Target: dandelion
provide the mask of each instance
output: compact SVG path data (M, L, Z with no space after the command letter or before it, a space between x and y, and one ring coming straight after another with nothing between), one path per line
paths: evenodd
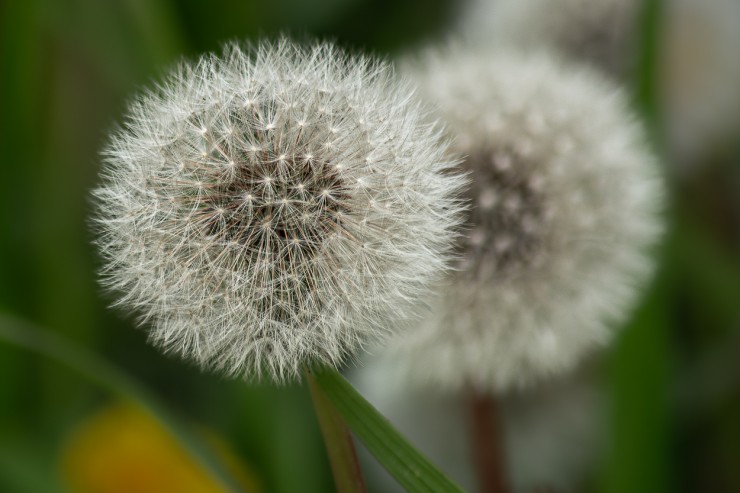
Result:
M224 488L212 475L182 449L172 435L154 419L139 408L123 404L113 404L88 417L69 434L61 448L60 469L68 490L83 493L99 492L120 493L135 491L139 493L156 493L164 490L185 493L224 492ZM217 455L228 467L243 491L256 492L264 491L251 467L241 461L220 437L209 430L203 430L208 432L204 437Z
M630 77L636 61L635 51L637 47L639 19L643 2L636 0L497 0L493 3L486 0L475 0L465 15L460 29L476 40L493 38L496 43L508 43L517 47L530 50L549 48L577 61L587 62L620 81Z
M656 23L656 92L665 141L673 164L683 171L690 171L692 166L720 155L737 142L740 131L740 60L735 51L740 42L740 3L735 0L671 0L662 3ZM639 55L640 28L644 5L640 0L499 0L495 2L476 0L466 12L458 28L472 39L503 43L526 49L550 48L575 61L587 63L622 83L630 84Z
M658 68L658 96L661 106L666 139L672 160L683 171L691 172L698 163L710 160L735 146L740 139L740 59L736 51L740 43L740 2L733 0L673 0L666 3L660 38L660 56Z
M646 147L640 125L631 118L624 95L595 73L557 61L546 55L523 56L515 53L483 54L454 49L430 57L414 73L427 99L436 102L460 153L468 156L462 166L471 173L473 184L467 195L472 205L466 221L467 234L459 241L457 270L442 284L440 297L433 302L434 312L416 329L395 339L392 352L410 383L453 391L471 387L483 392L499 392L530 384L573 367L586 353L607 342L635 303L640 289L653 271L648 252L662 230L659 214L662 191L655 160Z
M270 378L278 383L298 377L303 368L315 365L337 366L366 344L386 336L390 329L413 314L415 302L444 268L461 204L456 196L465 180L449 170L455 163L446 153L446 143L407 83L397 81L387 64L368 58L352 57L326 43L304 48L284 40L276 44L263 43L245 50L235 45L227 48L222 57L206 56L194 64L183 64L158 87L132 102L125 124L106 145L102 184L95 190L97 242L104 259L101 282L118 294L116 304L138 313L140 323L150 325L149 337L155 345L225 374Z

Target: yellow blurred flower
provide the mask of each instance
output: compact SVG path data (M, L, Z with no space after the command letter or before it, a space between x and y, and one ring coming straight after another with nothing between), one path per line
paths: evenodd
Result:
M225 491L212 476L183 450L169 433L155 420L143 411L129 405L116 404L95 415L80 425L72 434L63 448L60 462L63 478L70 491L77 493L160 493L167 492L190 493L219 493ZM224 443L210 435L206 438L214 447L218 455L247 492L261 492L252 472L234 456Z

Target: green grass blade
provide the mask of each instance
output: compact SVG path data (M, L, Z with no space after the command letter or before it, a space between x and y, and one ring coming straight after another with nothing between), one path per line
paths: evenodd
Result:
M311 371L306 371L305 376L312 398L317 419L320 426L338 493L366 493L366 488L350 430L342 416L317 383Z
M93 382L125 399L141 406L160 422L192 457L201 465L224 487L225 491L236 493L241 490L237 483L214 455L209 447L204 443L166 409L153 394L117 368L98 356L54 333L6 314L0 313L0 339L12 344L50 358L73 369Z
M386 469L407 491L422 493L435 493L462 492L462 490L449 479L403 438L400 433L335 370L329 369L315 371L315 380L343 417L354 433Z
M643 0L643 4L639 19L640 33L638 41L640 48L638 54L638 64L633 85L633 100L642 117L646 124L650 137L654 144L660 144L661 137L659 132L661 128L659 100L658 95L658 61L661 49L660 40L662 26L661 24L664 6L664 0Z

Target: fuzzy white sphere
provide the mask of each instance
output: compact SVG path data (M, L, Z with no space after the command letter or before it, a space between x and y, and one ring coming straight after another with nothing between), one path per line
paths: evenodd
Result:
M663 191L656 161L647 148L640 124L631 117L624 95L598 75L543 55L524 56L516 53L482 54L466 49L452 49L429 57L414 73L425 97L437 104L460 153L468 156L462 166L471 173L473 184L468 193L472 205L466 221L467 233L457 246L461 260L433 303L434 311L416 330L404 333L393 345L395 356L411 381L454 391L472 385L484 391L500 391L524 385L571 368L589 351L604 344L630 313L641 288L654 269L648 253L662 230L660 213Z
M477 41L487 40L496 43L507 43L520 48L537 50L547 47L575 60L587 62L620 80L629 79L637 59L635 51L638 47L639 21L642 4L641 0L494 0L476 0L469 6L460 30L470 38Z
M157 346L229 375L268 376L277 382L295 378L306 365L338 365L367 343L381 338L400 321L412 315L414 303L444 269L460 211L459 191L465 180L449 170L454 166L438 129L406 83L399 82L386 64L370 58L354 58L326 43L303 48L284 39L276 44L265 43L246 49L231 45L221 57L206 56L194 64L184 64L159 87L133 101L123 128L114 135L106 149L102 184L95 191L100 250L104 259L103 284L118 293L117 304L140 314L140 322L150 325L150 338Z
M665 142L673 164L688 172L704 159L731 149L740 138L740 61L737 50L740 45L740 0L666 0L660 4L657 21L657 57L652 68L656 73L656 92ZM507 44L522 49L552 49L573 60L590 64L622 83L632 85L641 48L641 25L645 3L640 0L475 0L468 7L458 28L461 34L479 43Z
M740 71L740 0L671 0L666 2L661 29L657 95L661 107L666 139L672 160L685 171L690 171L703 159L722 152L728 147L736 147L740 139Z

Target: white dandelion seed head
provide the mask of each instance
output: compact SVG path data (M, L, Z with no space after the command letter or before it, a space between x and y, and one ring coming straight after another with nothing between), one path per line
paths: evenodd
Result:
M104 153L103 182L96 191L98 244L104 260L102 282L118 294L117 304L139 313L155 345L225 374L270 378L278 382L295 378L306 365L338 365L368 342L384 337L397 322L413 315L414 303L445 268L461 207L458 196L465 180L450 170L454 165L440 132L407 83L399 81L385 63L369 58L353 58L327 43L304 48L283 40L247 48L228 46L222 57L210 56L182 66L158 88L133 102L124 127L113 136Z
M740 3L736 0L672 0L666 3L659 44L660 52L658 71L658 92L672 161L686 171L719 149L735 145L740 139L740 59L737 52L740 42Z
M657 25L656 91L671 164L684 172L691 172L693 166L733 148L740 135L740 61L736 52L740 42L740 3L736 0L670 0L663 3ZM460 31L473 40L512 45L521 49L553 49L576 61L588 63L623 83L632 81L639 53L640 28L645 2L634 0L475 0L468 8L459 26Z
M456 150L467 157L462 166L471 173L470 208L466 223L467 235L458 242L459 264L442 288L440 298L432 302L433 312L418 328L395 339L393 348L406 376L417 384L452 390L473 384L485 391L499 391L528 384L571 367L589 351L609 340L615 326L624 321L653 268L648 252L661 232L662 185L656 161L645 145L641 126L630 116L624 95L595 73L559 62L549 56L506 53L486 55L455 49L431 56L415 73L423 95L439 105L439 112L455 141Z
M620 80L628 79L636 61L635 52L642 2L635 0L494 0L475 0L470 6L460 27L461 31L470 38L476 40L493 38L496 43L510 43L518 48L535 49L550 48L576 60L588 62Z

